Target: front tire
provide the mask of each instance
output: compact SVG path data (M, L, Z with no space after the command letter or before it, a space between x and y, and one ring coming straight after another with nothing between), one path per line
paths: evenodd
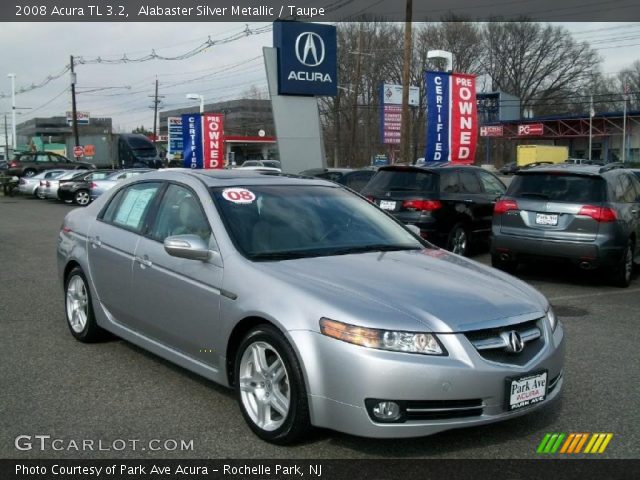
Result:
M65 282L65 308L67 323L71 333L76 339L84 343L91 343L99 341L106 337L106 332L100 327L97 324L93 310L91 295L85 275L79 267L75 267L69 274Z
M236 393L244 419L255 434L263 440L277 444L288 444L301 440L311 429L307 395L301 368L293 349L278 329L268 325L260 325L249 332L240 345L236 354L234 378Z

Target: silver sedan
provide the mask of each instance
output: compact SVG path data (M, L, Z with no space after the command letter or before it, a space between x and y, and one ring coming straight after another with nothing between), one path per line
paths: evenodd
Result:
M62 175L68 171L66 170L46 170L30 177L25 176L21 177L18 186L18 191L24 195L32 195L38 197L39 195L39 189L41 185L41 182L46 182L46 180L52 180ZM44 198L44 190L40 196L40 197Z
M365 199L333 183L321 180L237 170L212 171L173 170L148 173L120 183L85 209L76 209L66 215L59 236L57 254L60 280L65 292L66 319L72 336L83 342L97 341L108 331L215 382L235 389L242 415L255 434L268 441L285 444L301 439L313 425L367 437L407 437L427 435L449 429L486 424L534 412L559 396L563 383L564 332L545 297L530 286L506 274L432 246Z
M149 169L135 168L137 169L131 169L119 170L99 180L93 180L90 184L90 200L93 201L105 192L114 187L120 181L131 178L140 174L152 171Z

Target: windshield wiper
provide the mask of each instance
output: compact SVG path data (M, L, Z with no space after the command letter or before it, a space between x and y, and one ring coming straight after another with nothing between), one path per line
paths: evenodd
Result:
M416 246L401 245L377 244L372 245L368 245L347 247L330 250L329 255L343 255L356 253L377 252L412 250L423 250L422 246L414 245Z

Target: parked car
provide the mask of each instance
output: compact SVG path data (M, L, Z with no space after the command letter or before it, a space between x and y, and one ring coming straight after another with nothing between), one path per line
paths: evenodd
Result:
M9 162L8 175L12 175L30 177L44 170L61 169L71 170L72 169L92 169L96 166L87 162L80 162L69 159L61 155L50 152L30 152L28 153L19 153L15 155L14 159Z
M91 182L97 180L101 180L114 173L114 170L92 170L94 171L76 173L76 175L68 179L60 181L60 185L58 189L58 198L63 201L69 202L73 202L81 206L87 205L90 201L90 190Z
M242 165L235 168L262 167L266 167L281 170L281 165L280 161L276 160L247 160L242 163Z
M518 171L520 167L518 166L516 162L509 162L501 167L499 170L500 173L504 175L510 175L514 174Z
M346 186L357 192L361 191L370 180L378 169L370 167L368 168L358 169L356 170L348 168L323 168L306 170L300 173L300 175L307 176L311 176L333 181Z
M126 179L151 171L151 169L136 168L132 169L119 170L101 179L92 180L89 185L90 189L90 201L92 201L114 186L120 181Z
M50 199L58 199L58 191L61 181L68 180L74 177L79 171L73 170L67 170L62 174L58 176L51 178L41 180L39 192L39 198Z
M491 250L493 266L508 271L515 271L520 261L530 258L567 261L586 270L601 268L608 270L615 285L627 287L631 280L633 263L640 263L640 183L633 173L617 166L578 166L563 164L523 171L517 174L504 197L495 206L492 231Z
M569 158L564 162L566 163L576 165L595 165L604 166L605 164L603 161L599 160L589 159L573 158Z
M5 160L0 160L0 171L4 172L4 171L8 170L8 162Z
M419 228L421 236L457 254L468 255L472 242L489 239L494 202L507 191L505 185L493 174L479 167L452 164L448 163L433 167L397 166L381 167L378 172L364 188L361 193L381 208L391 214L404 223L414 225Z
M564 332L545 297L524 282L489 267L433 247L389 215L343 187L323 180L239 171L156 171L125 181L87 207L68 212L62 224L57 245L58 270L64 291L66 319L71 333L79 342L97 341L106 330L220 384L234 388L242 414L253 432L269 442L288 443L301 439L313 425L368 437L412 437L510 419L537 410L559 396L563 382Z
M18 192L24 195L31 195L38 198L38 192L41 182L47 180L54 179L68 171L66 170L47 170L30 177L21 177L18 184Z

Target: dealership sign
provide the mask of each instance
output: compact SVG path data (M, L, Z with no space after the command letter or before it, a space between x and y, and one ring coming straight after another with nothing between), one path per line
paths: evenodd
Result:
M483 137L502 137L504 133L502 124L498 126L481 126L480 129L480 136Z
M182 117L167 117L168 134L167 151L169 160L183 158L183 146L182 123Z
M454 163L473 163L477 144L478 127L477 123L476 82L475 76L457 73L435 72L425 72L425 81L427 96L427 138L425 156L425 161L450 161Z
M402 101L403 89L402 85L392 84L382 84L382 93L381 97L384 104L387 105L402 105ZM415 86L410 86L409 89L408 105L413 106L418 106L419 102L419 87Z
M382 144L399 144L401 140L402 110L402 93L403 89L402 85L388 84L382 84L380 88L380 99L382 103L381 116L380 122L381 128L380 136ZM409 86L409 105L416 106L419 102L419 88L414 86Z
M223 122L223 114L207 114L203 116L203 140L204 162L204 168L209 169L223 168L224 164Z
M273 28L274 47L278 50L278 93L282 95L307 95L334 96L337 92L337 40L336 27L331 25L286 21L275 21Z
M84 112L76 111L76 121L77 125L89 125L90 121L90 112ZM73 118L73 113L67 110L66 114L66 118L67 124L71 126Z
M518 125L518 136L540 136L544 134L544 125L541 123L534 124L524 124Z

